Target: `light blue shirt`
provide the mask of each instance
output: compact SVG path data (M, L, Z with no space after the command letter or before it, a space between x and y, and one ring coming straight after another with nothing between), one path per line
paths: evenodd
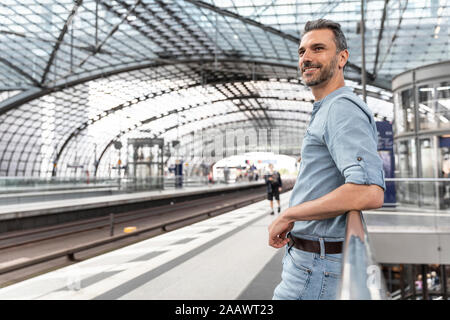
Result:
M382 161L377 152L377 142L378 138L375 121L371 111L364 102L347 87L341 87L331 93L321 100L314 103L310 122L304 137L301 152L301 160L299 174L292 192L289 205L290 207L319 198L327 194L346 183L363 184L367 185L374 184L378 185L385 189L384 175ZM307 239L314 239L322 238L326 241L341 241L345 238L346 220L347 213L334 218L308 221L296 221L291 232L294 236Z

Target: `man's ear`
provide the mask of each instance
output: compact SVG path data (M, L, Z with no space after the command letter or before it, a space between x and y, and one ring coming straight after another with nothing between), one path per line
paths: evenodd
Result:
M346 64L349 57L349 53L347 49L343 49L339 54L339 69L340 69L344 68L345 64Z

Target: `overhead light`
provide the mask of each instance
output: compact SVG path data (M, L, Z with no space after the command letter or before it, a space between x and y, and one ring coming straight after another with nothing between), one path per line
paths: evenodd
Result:
M431 88L420 88L419 91L424 92L431 92L435 89Z
M439 25L437 26L436 27L434 31L435 36L436 35L439 34L440 30L440 26Z
M450 121L448 119L441 115L440 117L439 115L440 120L445 123L448 123Z
M450 90L450 86L447 86L443 87L438 87L437 90L440 91Z
M419 104L419 108L423 108L422 109L431 113L433 113L433 110L427 106L423 104Z

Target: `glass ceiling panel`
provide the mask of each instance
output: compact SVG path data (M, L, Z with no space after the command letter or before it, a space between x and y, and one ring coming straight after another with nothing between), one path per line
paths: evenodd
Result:
M325 1L261 0L238 1L144 0L4 0L0 6L0 175L51 176L56 162L58 175L70 174L66 166L80 163L92 169L95 161L103 157L102 170L106 170L107 162L115 154L110 142L120 138L123 142L131 135L164 137L168 142L200 129L253 127L258 128L281 128L302 133L311 109L312 93L299 82L297 50L300 33L306 21L318 18L334 19L341 23L350 45L350 62L357 66L361 65L360 38L358 31L360 0ZM396 74L417 66L450 59L448 1L438 0L428 1L408 0L399 1L369 0L366 6L366 60L368 72L387 83ZM385 90L368 86L368 104L378 120L385 119L392 120L392 95ZM358 68L349 68L347 84L361 95ZM43 94L32 95L41 90Z
M261 27L248 24L238 18L226 16L186 1L118 0L77 0L34 2L23 0L0 3L0 68L9 68L0 79L0 86L49 87L113 69L139 64L147 64L169 59L208 59L230 57L256 59L293 65L297 60L296 45Z
M449 20L450 12L447 0L409 0L397 1L371 0L366 2L365 10L366 22L366 68L370 73L389 79L399 73L415 67L436 62L450 59ZM299 37L306 21L321 18L334 20L340 23L347 38L350 54L350 61L357 65L361 65L361 43L358 25L360 18L361 0L351 0L329 1L322 0L314 1L240 1L234 0L226 1L206 0L205 2L254 20L282 31L287 34Z

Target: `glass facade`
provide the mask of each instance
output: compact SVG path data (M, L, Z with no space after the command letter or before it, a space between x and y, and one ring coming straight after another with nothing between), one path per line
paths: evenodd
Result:
M418 101L420 120L419 122L420 130L430 130L438 128L450 128L450 114L449 93L450 87L448 82L442 82L440 83L429 84L420 86L418 90Z
M416 156L416 151L414 139L407 139L400 141L396 141L394 145L395 162L396 169L395 173L395 177L400 178L411 178L415 177L416 167L417 169ZM396 192L397 202L403 204L413 205L417 205L417 199L418 187L416 183L396 183Z
M396 127L395 125L396 132L394 133L399 134L414 131L414 118L415 120L414 111L414 104L413 89L405 89L395 95L395 119Z
M395 164L396 178L450 178L450 61L423 67L406 72L393 79L395 127L394 150L396 159ZM419 206L425 208L434 208L445 209L450 208L450 184L444 181L438 182L434 181L406 182L396 183L397 200L400 205L406 205Z

